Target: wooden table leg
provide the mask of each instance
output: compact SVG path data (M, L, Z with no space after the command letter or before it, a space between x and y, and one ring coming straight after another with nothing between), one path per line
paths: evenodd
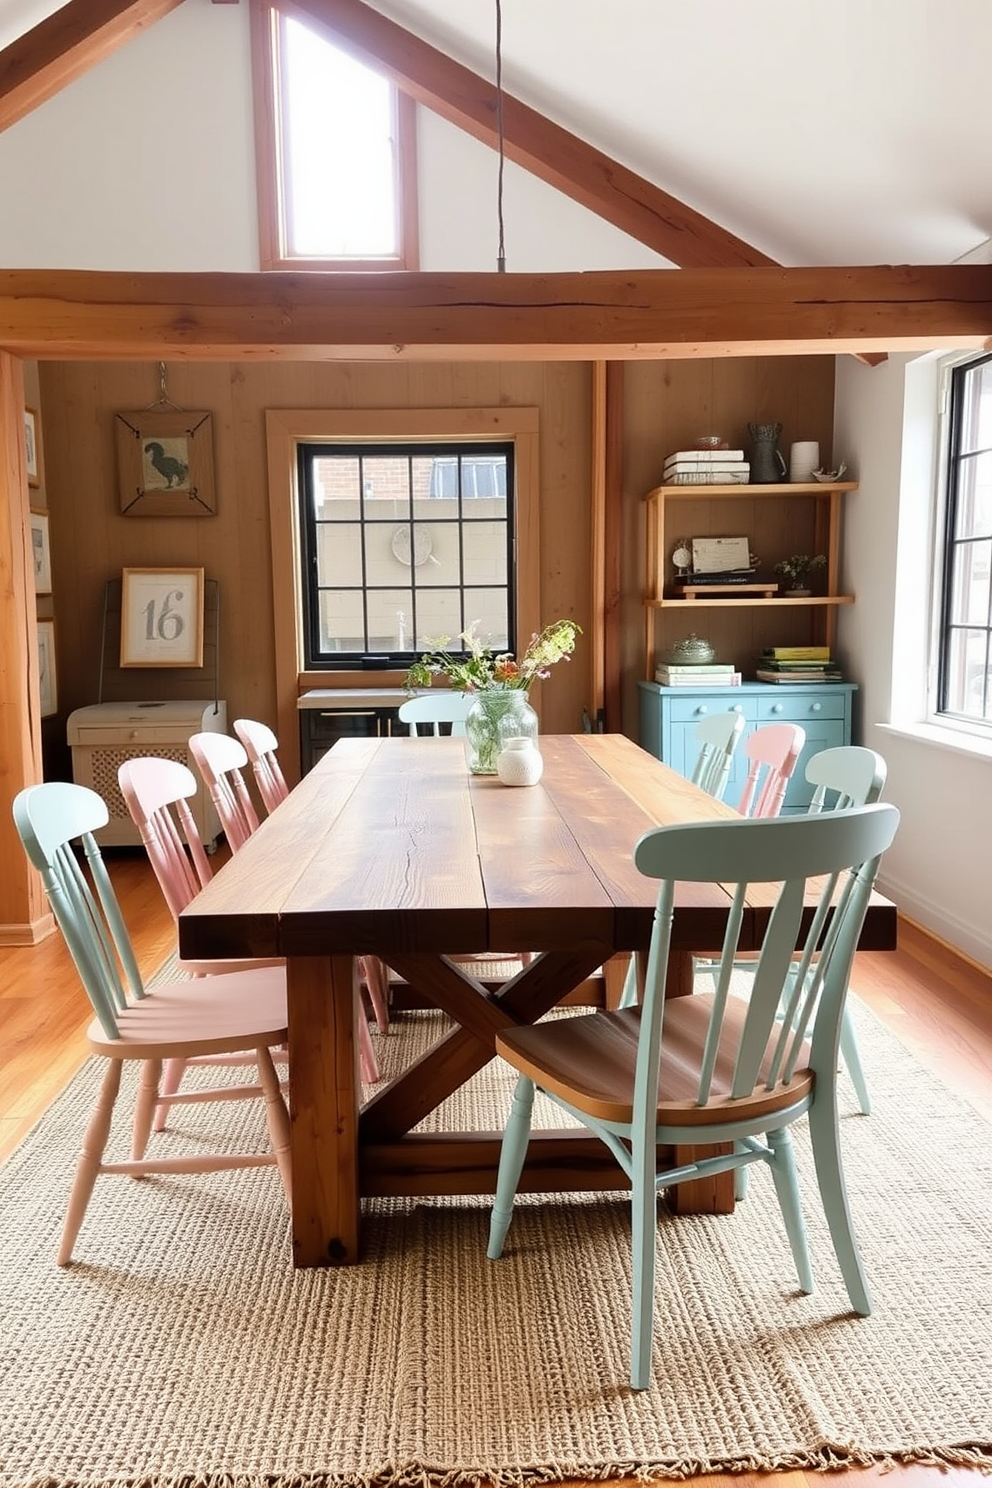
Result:
M292 1180L292 1222L294 1265L299 1266L355 1264L359 1258L358 1114L361 1092L355 1031L356 963L351 956L291 957L287 959Z

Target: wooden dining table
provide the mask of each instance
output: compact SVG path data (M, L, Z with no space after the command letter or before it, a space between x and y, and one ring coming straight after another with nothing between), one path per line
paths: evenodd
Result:
M647 952L658 885L635 870L631 853L640 835L658 825L736 817L735 813L622 735L541 736L544 776L536 787L516 789L468 772L461 739L346 739L332 748L180 915L179 942L183 957L286 957L294 1263L299 1266L355 1263L359 1259L362 1197L494 1192L500 1132L416 1132L417 1124L492 1059L499 1030L538 1019L604 968L608 998L631 955ZM407 1070L362 1101L354 1022L357 957L378 955L425 1000L451 1016L452 1030ZM520 1188L527 1191L619 1189L627 1182L605 1145L586 1131L534 1131ZM692 953L719 950L731 897L723 885L678 885L668 995L692 993ZM452 957L498 952L510 957L525 948L535 954L516 976L493 988ZM679 1208L720 1212L733 1208L732 1176L677 1189ZM896 946L896 908L877 893L865 919L861 948L886 949ZM757 891L746 910L741 949L759 944L770 900Z

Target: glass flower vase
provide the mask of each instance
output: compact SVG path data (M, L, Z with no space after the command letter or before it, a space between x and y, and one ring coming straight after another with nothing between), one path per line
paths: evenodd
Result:
M476 693L465 717L465 749L469 771L475 774L497 774L496 763L505 738L524 737L536 742L538 734L538 718L523 689L495 687L481 690Z

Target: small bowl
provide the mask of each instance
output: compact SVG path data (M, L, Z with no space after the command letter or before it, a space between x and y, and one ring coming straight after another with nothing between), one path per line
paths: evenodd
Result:
M812 472L813 479L821 483L836 483L842 479L848 468L846 462L841 462L836 470L828 471L821 468Z

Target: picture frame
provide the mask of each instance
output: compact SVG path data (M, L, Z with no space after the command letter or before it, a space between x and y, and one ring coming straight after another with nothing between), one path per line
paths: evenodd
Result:
M48 512L32 508L29 516L33 561L35 592L37 596L52 595L52 580Z
M203 517L216 515L212 415L206 411L148 409L118 412L115 417L118 464L120 510L123 515L157 517Z
M55 639L55 621L51 619L37 622L37 635L39 666L40 715L42 719L55 715L58 711L58 699Z
M31 408L24 408L24 429L27 476L29 486L36 488L41 485L41 472L39 422L37 411Z
M122 574L120 644L120 666L147 668L174 667L198 668L203 666L204 613L204 571L202 567L124 568Z

